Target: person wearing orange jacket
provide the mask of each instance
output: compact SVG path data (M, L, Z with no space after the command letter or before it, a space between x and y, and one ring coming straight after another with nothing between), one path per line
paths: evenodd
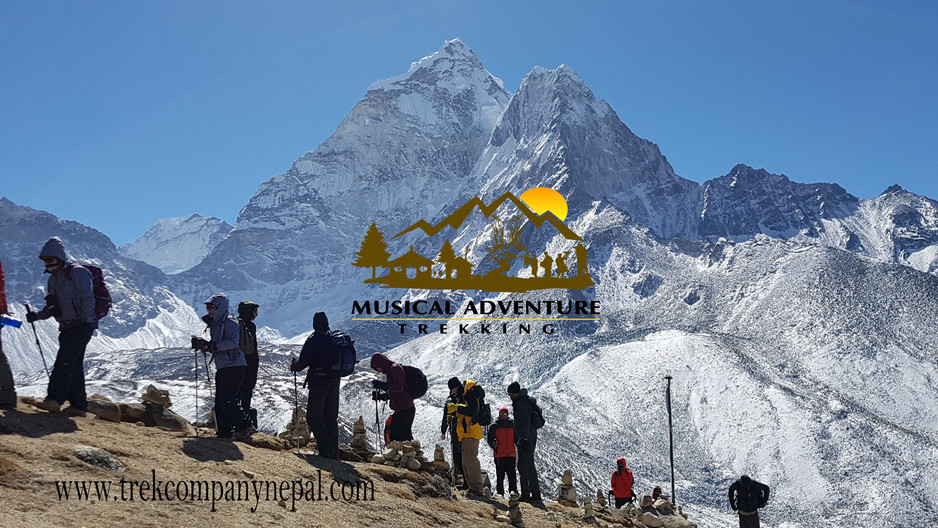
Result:
M0 409L7 410L11 410L15 409L17 402L12 371L2 348L2 341L0 341ZM0 262L0 314L8 314L8 309L5 291L5 276L3 271L2 262Z
M612 488L615 498L615 508L618 509L628 502L633 502L634 498L633 483L634 481L632 471L626 467L626 461L624 457L617 458L617 470L612 474L611 483Z
M496 489L498 495L504 496L504 481L507 474L510 494L517 492L517 478L515 465L516 459L516 453L513 421L509 417L508 407L502 407L499 412L497 421L489 427L487 435L487 442L493 450L495 462L497 479Z

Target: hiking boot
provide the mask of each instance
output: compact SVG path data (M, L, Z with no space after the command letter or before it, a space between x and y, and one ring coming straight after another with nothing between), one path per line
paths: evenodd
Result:
M243 429L235 431L233 436L236 440L240 440L249 439L253 434L257 433L257 429L250 425Z
M61 404L55 400L47 398L40 402L35 404L35 407L44 410L54 413L59 413L61 410Z
M61 410L60 412L63 416L72 417L86 417L88 413L86 410L73 407L69 406Z

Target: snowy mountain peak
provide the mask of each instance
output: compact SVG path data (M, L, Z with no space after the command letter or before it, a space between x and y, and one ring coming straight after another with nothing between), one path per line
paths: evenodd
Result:
M168 274L178 273L194 266L200 262L214 246L228 235L233 227L219 218L205 218L195 213L187 217L161 219L141 237L117 249L124 256L146 262L161 269Z
M473 51L457 38L446 42L440 50L411 64L407 72L401 75L375 82L369 87L369 91L389 91L413 89L413 84L420 84L430 87L445 89L455 94L471 88L493 96L504 90L502 81L496 78L485 69Z

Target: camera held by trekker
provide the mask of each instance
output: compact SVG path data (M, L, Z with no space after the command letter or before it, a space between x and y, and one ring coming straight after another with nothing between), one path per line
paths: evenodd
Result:
M191 340L191 348L196 350L209 351L210 342L200 337L192 335Z
M375 401L389 401L389 396L388 392L382 389L377 388L373 388L371 396L371 399Z

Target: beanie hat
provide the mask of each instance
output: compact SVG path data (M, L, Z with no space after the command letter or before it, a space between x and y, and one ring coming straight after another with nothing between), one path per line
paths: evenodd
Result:
M462 384L457 377L453 377L448 380L448 388L451 390L460 387Z
M508 386L507 391L510 394L516 394L520 392L521 388L520 384L516 381L517 382L513 382Z
M503 407L499 409L499 414L502 413L506 413L506 415L509 411L507 407Z

